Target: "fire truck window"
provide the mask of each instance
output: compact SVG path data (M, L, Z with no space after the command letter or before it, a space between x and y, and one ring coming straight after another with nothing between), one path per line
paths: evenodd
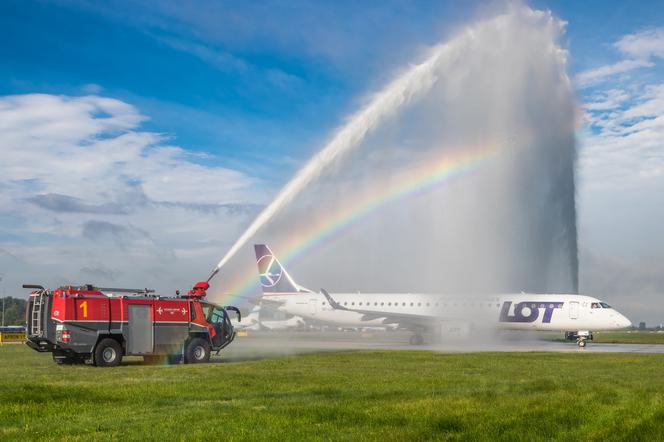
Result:
M223 323L226 315L224 309L218 306L214 306L211 311L208 321L208 322L213 323Z
M210 314L213 306L209 304L200 303L203 314L203 315L207 320L210 316Z

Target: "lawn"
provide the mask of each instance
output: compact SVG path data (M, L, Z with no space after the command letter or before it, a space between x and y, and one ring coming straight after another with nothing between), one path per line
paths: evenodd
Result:
M445 354L423 351L336 352L232 363L213 363L205 365L147 366L130 361L117 368L103 369L86 366L55 366L47 354L39 354L20 345L0 346L0 440L362 440L653 440L660 439L664 433L664 356L643 354L562 353L499 353Z
M635 331L603 332L595 332L593 342L604 343L617 343L640 344L664 344L664 332L648 331Z

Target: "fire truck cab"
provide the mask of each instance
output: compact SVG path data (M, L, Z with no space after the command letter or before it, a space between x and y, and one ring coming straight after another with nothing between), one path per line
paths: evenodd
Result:
M198 282L185 296L165 297L155 295L153 290L101 288L90 285L61 287L51 291L39 285L23 285L24 288L34 289L29 298L26 314L27 322L27 345L39 352L51 352L56 363L65 364L89 362L97 366L107 367L119 365L124 355L140 355L150 363L162 358L183 359L185 363L208 362L212 350L218 352L233 341L235 333L227 311L233 311L240 315L239 309L231 306L224 307L204 301L209 284L205 282Z

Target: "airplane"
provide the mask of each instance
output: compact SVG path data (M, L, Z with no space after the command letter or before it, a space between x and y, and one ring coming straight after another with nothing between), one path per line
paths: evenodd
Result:
M311 321L344 327L383 327L393 325L414 331L408 342L412 345L424 344L423 332L433 331L438 336L470 334L471 329L491 329L553 331L566 332L567 337L572 336L576 339L579 347L585 347L593 332L625 329L632 325L630 320L606 303L590 296L570 294L534 294L528 293L487 295L479 297L429 294L393 293L335 293L333 297L325 289L315 292L297 284L266 244L255 244L255 252L263 295L262 302L271 304L279 310Z
M280 331L298 328L306 325L305 321L301 317L297 316L293 316L285 320L260 321L260 325L265 328L271 331Z
M255 306L250 313L239 321L236 317L231 317L230 320L232 324L234 329L237 331L256 330L260 330L259 316L260 310L260 306Z
M266 329L272 331L279 331L297 328L306 325L305 321L300 316L293 316L285 320L260 320L260 314L261 306L257 305L251 310L250 314L245 317L240 321L234 318L231 318L231 322L235 330L242 331L257 331L262 329Z

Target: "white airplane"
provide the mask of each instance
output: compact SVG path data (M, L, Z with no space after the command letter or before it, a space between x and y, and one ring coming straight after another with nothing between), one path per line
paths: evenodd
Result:
M257 331L264 328L273 331L287 330L303 326L307 323L299 316L294 316L285 320L271 320L265 321L260 319L260 313L261 307L257 304L248 315L239 321L234 317L231 318L231 322L235 330L242 331Z
M259 330L260 326L259 320L260 306L255 306L250 313L239 321L236 316L231 316L230 320L233 326L236 331Z
M631 321L606 303L589 296L566 294L531 294L527 293L491 295L479 297L426 294L394 293L337 293L333 296L323 289L318 293L297 284L266 245L258 244L255 248L257 262L263 294L262 302L273 304L279 310L311 321L346 327L383 327L393 325L414 331L410 344L419 345L423 343L423 332L432 331L442 336L459 333L466 334L473 328L489 327L496 329L549 331L567 332L566 336L573 336L582 348L588 339L592 339L592 332L624 329L631 326Z
M293 329L297 328L302 327L307 324L302 318L298 316L292 316L291 318L284 320L260 321L260 325L265 328L272 331L280 331Z

